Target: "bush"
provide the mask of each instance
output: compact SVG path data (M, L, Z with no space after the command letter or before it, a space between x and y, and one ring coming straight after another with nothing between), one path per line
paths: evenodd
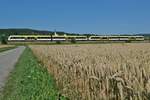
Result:
M75 39L71 39L71 43L76 43L76 40Z
M56 44L61 44L61 41L56 41Z
M127 40L124 42L128 43L131 43L131 40Z
M7 44L7 37L3 35L1 38L1 44Z

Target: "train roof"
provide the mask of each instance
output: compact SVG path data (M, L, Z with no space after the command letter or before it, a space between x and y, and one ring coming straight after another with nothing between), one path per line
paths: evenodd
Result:
M12 37L51 37L51 35L10 35ZM102 35L104 36L100 35L98 36L89 36L92 37L145 37L143 36L137 36L133 35L135 36L128 35L130 36L124 35L126 36L121 35L123 36L116 36L118 35L115 36L111 35L113 36L107 35ZM87 37L83 35L82 36L68 35L52 35L54 37Z
M90 36L93 37L145 37L143 36L130 36L132 35L126 36L128 35L122 36L113 36L105 35L103 36Z
M51 35L10 35L12 37L51 37ZM52 35L54 37L87 37L85 36L77 36L73 35L75 36L71 35Z

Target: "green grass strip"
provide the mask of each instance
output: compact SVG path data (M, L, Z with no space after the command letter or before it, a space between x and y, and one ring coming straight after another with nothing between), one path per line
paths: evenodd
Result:
M2 94L2 100L58 100L58 92L56 88L55 87L55 82L53 78L49 74L47 70L39 64L37 60L30 49L28 48L27 47L21 56L20 59L16 65L15 69L12 72L4 88L4 90ZM61 100L64 99L63 97Z
M13 47L6 47L0 48L0 52L6 51L12 49L16 48L16 46L11 46Z

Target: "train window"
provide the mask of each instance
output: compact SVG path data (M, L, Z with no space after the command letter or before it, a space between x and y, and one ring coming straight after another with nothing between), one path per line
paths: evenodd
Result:
M143 40L145 38L141 37L137 37L136 39L139 40L137 39L141 40L142 39Z
M145 37L135 37L138 38L143 39Z
M109 37L102 37L102 39L107 39Z
M91 39L101 39L101 37L91 37Z
M130 39L136 39L136 37L130 37Z
M65 39L65 37L51 37L54 39Z
M27 37L27 39L35 39L35 37Z
M9 39L25 39L25 37L12 37Z
M75 37L67 37L67 39L75 39Z
M51 37L38 37L38 39L51 39Z

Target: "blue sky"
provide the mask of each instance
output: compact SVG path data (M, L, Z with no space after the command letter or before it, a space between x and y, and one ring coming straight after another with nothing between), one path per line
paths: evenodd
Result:
M150 33L150 0L0 0L0 28L29 28L47 30L52 30L56 29L59 31L71 32L82 33L90 33L109 34L134 33Z

